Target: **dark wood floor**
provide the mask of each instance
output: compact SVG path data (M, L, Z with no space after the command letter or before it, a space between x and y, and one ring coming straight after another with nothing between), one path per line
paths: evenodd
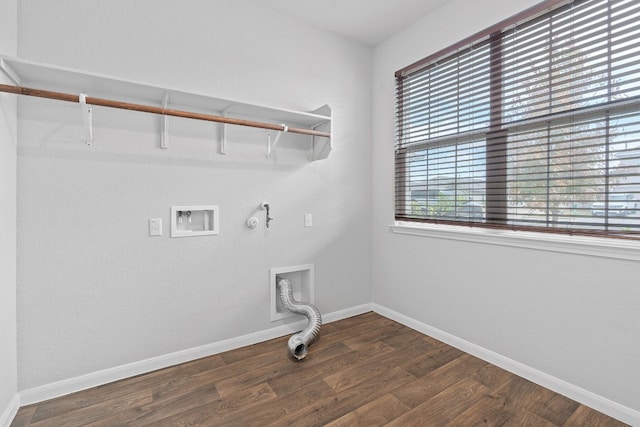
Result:
M455 426L624 426L620 422L377 314L369 313L322 326L321 337L311 347L306 359L298 363L287 356L286 337L216 355L21 408L11 426L266 426Z

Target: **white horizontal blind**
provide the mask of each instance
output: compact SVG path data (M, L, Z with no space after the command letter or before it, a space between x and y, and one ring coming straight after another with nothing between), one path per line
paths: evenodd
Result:
M396 199L396 219L510 228L588 234L601 234L630 237L640 236L640 2L631 0L583 0L574 1L506 29L500 30L456 52L421 66L397 72Z

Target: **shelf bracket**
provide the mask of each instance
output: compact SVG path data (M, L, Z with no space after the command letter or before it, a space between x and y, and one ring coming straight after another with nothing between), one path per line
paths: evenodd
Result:
M268 134L267 143L267 150L266 157L268 160L271 158L271 154L272 154L282 135L284 133L288 132L288 126L284 124L282 124L283 129L282 131L278 131L275 138L273 142L271 142L271 135L270 131Z
M163 114L161 117L161 143L160 147L164 149L168 149L168 116ZM163 110L166 110L169 104L169 92L165 92L162 102L162 106Z
M81 106L81 110L82 114L84 127L85 131L84 141L87 146L93 146L93 135L92 112L92 106L87 104L86 100L87 96L86 94L79 94L79 102Z
M222 125L222 132L220 142L220 154L224 155L228 154L226 152L227 130L228 125L224 122ZM227 116L230 111L235 105L236 104L233 104L221 112L222 117L227 117Z

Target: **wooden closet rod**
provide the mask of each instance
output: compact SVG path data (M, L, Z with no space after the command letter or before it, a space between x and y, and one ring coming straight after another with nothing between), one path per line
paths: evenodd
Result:
M169 116L193 119L227 124L260 128L277 131L285 131L291 133L331 138L331 133L309 129L290 127L281 125L213 115L170 109L159 107L116 101L86 96L86 104L112 108L136 111ZM80 103L80 96L71 94L0 84L0 92L58 100L70 102Z

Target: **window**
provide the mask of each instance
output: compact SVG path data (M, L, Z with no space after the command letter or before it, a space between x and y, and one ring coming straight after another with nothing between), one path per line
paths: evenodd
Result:
M569 2L549 1L444 51L396 72L396 185L395 208L396 220L632 238L640 239L640 0L578 0Z

